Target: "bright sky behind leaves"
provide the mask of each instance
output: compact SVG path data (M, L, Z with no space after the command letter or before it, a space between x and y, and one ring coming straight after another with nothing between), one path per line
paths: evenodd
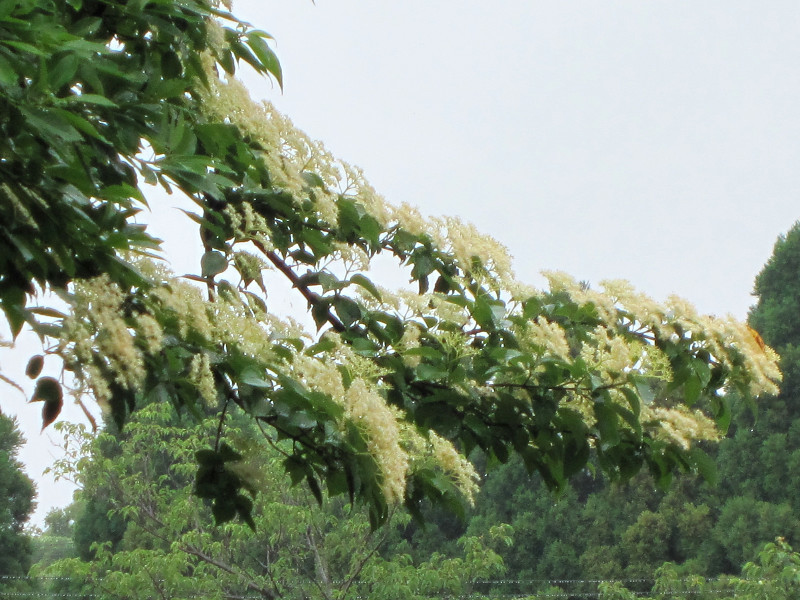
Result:
M702 312L746 317L754 278L770 255L776 237L800 217L800 9L797 1L563 1L444 1L364 2L337 0L234 0L234 12L275 36L285 78L284 93L267 81L247 80L255 95L270 99L312 137L322 139L335 155L362 167L372 183L390 201L416 203L427 215L458 214L509 246L520 280L541 285L540 270L560 269L595 284L605 278L625 278L660 301L673 292L693 301ZM31 443L23 456L43 493L36 519L40 523L49 506L67 504L71 491L38 476L53 450L46 435L39 436L39 406L26 406L5 388L4 408L17 409ZM156 232L167 238L167 254L179 256L177 271L197 270L193 225L176 237L177 199L154 197ZM12 365L3 361L5 375L14 375Z

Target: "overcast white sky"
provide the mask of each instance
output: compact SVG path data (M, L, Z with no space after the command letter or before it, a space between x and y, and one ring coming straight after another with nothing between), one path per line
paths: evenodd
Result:
M270 99L312 137L322 139L335 155L363 167L372 184L391 201L416 203L427 215L456 214L507 244L520 279L538 285L540 270L560 269L596 284L604 278L626 278L659 300L674 292L695 302L702 312L746 317L754 278L770 255L776 237L800 218L800 2L789 1L579 1L543 2L532 0L362 2L343 0L234 0L234 12L275 36L285 75L284 93L266 81L249 81L253 94ZM5 388L3 407L17 408L31 442L23 455L43 491L37 522L50 506L67 504L70 492L39 476L51 449L37 429L39 407L26 406ZM166 236L180 217L169 198L160 204L158 231ZM184 244L173 236L168 251Z

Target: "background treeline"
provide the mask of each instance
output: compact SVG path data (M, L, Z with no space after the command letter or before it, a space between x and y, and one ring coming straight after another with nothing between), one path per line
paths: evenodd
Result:
M216 435L217 421L210 408L206 421L175 413L170 405L152 405L140 411L121 433L111 424L93 440L80 428L62 424L61 431L74 449L84 444L92 459L53 467L82 486L73 504L48 516L45 531L28 541L22 533L19 507L13 522L4 514L4 550L0 555L0 590L124 598L246 597L285 598L424 598L448 595L565 595L624 599L645 592L654 598L707 597L800 598L800 557L790 549L800 541L800 297L800 224L796 224L776 245L774 253L754 283L757 301L748 318L752 329L781 354L784 377L781 394L750 407L744 399L733 398L728 438L704 449L716 460L717 476L713 484L694 476L679 476L664 490L645 472L624 484L611 484L587 468L557 497L514 458L504 465L488 465L480 455L474 458L485 477L473 508L462 518L447 512L432 513L424 529L398 511L385 527L373 532L364 513L343 501L325 500L321 509L303 485L285 489L281 442L254 448L242 422L241 444L230 450L230 460L254 486L255 530L239 522L213 528L211 510L194 495L195 452ZM0 421L6 429L5 470L13 468L13 423ZM11 578L24 575L29 563L31 580ZM24 496L26 483L14 483Z

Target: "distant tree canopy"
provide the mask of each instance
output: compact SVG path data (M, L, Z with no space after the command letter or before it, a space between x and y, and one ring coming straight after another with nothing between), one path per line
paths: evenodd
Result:
M63 378L40 377L42 359L34 356L28 368L47 423L58 416L65 392L93 396L120 429L137 406L166 402L199 417L212 408L219 423L211 446L197 452L196 494L213 502L213 514L220 523L238 516L252 525L252 482L236 466L246 459L247 446L226 435L226 422L235 411L250 415L264 439L283 455L282 466L293 484L305 481L315 495L344 493L367 504L373 527L387 519L390 505L403 502L416 515L425 498L458 511L474 490L477 476L465 456L477 447L501 463L514 454L556 488L584 467L591 454L612 478L628 478L645 465L664 483L676 469L708 470L708 458L692 442L717 439L731 417L727 389L751 396L777 390L776 356L742 323L702 316L680 298L659 305L622 282L606 282L598 292L556 272L549 275L549 290L534 290L515 280L505 248L455 219L423 219L413 207L389 205L372 189L358 169L335 159L267 103L254 102L234 76L241 61L281 83L281 71L266 34L238 20L222 5L210 1L18 0L0 10L0 303L14 337L27 322L46 342L47 359L63 361ZM203 252L198 274L182 279L170 274L143 220L145 182L191 197ZM263 273L270 268L306 301L315 332L274 316ZM394 291L381 288L367 274L373 258L391 256L414 289ZM45 291L58 294L69 307L65 312L46 305Z
M798 303L800 296L800 223L795 223L787 233L780 236L775 244L772 255L756 279L753 291L758 298L757 304L751 309L749 320L752 326L759 331L767 343L777 348L781 348L787 345L797 345L800 338L800 315Z
M240 414L228 421L228 435L247 439L260 447L237 465L238 473L249 473L248 481L258 489L252 515L256 523L255 531L237 521L214 528L208 506L193 495L195 465L194 454L214 438L219 423L212 417L188 423L167 403L152 403L131 414L123 432L104 431L93 437L82 424L57 423L56 427L70 445L77 444L92 457L78 465L62 464L81 486L69 511L77 518L69 525L77 553L71 557L44 555L31 572L41 594L48 590L55 595L137 599L202 597L207 598L297 598L326 600L356 598L415 600L466 593L473 581L503 575L503 561L495 550L508 542L508 527L491 527L480 534L462 537L456 557L437 553L413 563L397 540L397 531L411 520L405 511L392 510L388 524L375 532L371 529L363 507L353 507L343 498L330 499L320 508L306 488L287 489L281 454L253 437L254 422ZM53 543L53 535L64 531L64 513L54 513L47 534L37 541Z
M758 298L757 304L750 310L749 323L760 332L766 343L776 348L781 354L781 367L784 373L781 393L781 397L797 399L800 395L800 301L800 223L796 223L786 234L780 236L775 245L773 254L756 279L754 291Z
M12 577L25 575L31 563L31 549L29 537L23 532L23 528L34 509L34 501L35 490L32 480L22 471L22 466L17 459L17 454L24 440L14 421L0 412L0 546L3 550L0 554L0 576Z

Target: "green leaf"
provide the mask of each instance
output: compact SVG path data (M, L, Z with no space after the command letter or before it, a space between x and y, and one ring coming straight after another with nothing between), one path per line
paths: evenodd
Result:
M329 313L329 302L325 299L319 299L311 306L311 313L318 330L322 328L327 323L330 316Z
M60 319L66 319L67 315L61 311L48 307L34 307L27 310L31 313L48 317Z
M236 505L233 499L228 499L224 497L216 497L212 506L212 513L217 525L221 525L234 519L237 513Z
M295 486L305 478L308 471L308 467L307 464L296 456L288 456L283 462L284 468L290 477L292 486Z
M617 419L617 414L610 402L594 402L594 411L596 418L596 427L600 434L603 450L617 445L620 441Z
M687 405L692 406L699 398L703 389L702 383L699 377L692 375L686 379L683 386L684 394L684 399Z
M382 302L382 297L378 289L372 281L365 276L359 273L354 275L350 278L349 282L359 285L367 291L376 299L380 302Z
M357 337L351 342L351 346L354 352L362 356L374 357L379 348L377 344L371 340L363 337Z
M358 303L347 297L343 296L339 296L333 299L332 304L345 327L349 327L361 319L362 315L361 309Z
M288 420L290 424L300 429L311 429L317 425L317 420L306 411L300 410L301 411L296 411L291 414Z
M309 347L305 354L312 356L335 349L337 345L333 338L325 335L320 341L313 345Z
M318 505L322 505L322 493L318 482L315 476L310 472L308 472L306 477L309 488L317 501Z
M655 394L652 388L648 382L644 381L637 381L635 384L636 389L642 401L645 405L651 405L655 398Z
M247 38L247 42L250 48L260 61L264 69L269 73L273 75L281 88L283 90L283 84L282 69L279 60L273 50L267 44L263 38L270 38L270 36L264 32L258 31L249 31Z
M81 94L67 97L67 102L79 104L89 104L112 108L118 108L117 104L105 96L94 94Z
M256 529L256 525L252 517L253 502L246 496L242 494L237 494L234 500L234 504L239 518L243 520L254 533Z
M481 296L476 299L471 311L472 316L481 328L488 330L492 330L501 325L505 315L505 307L503 303L495 300L491 300L484 296Z
M448 374L448 371L436 366L424 363L416 367L416 377L420 380L435 381L447 378Z
M691 465L711 486L716 485L720 479L715 461L699 447L693 446L688 453L688 458Z
M62 115L58 114L54 111L47 111L39 109L22 109L28 123L36 130L42 138L49 139L55 138L64 142L77 142L83 139L81 135Z
M301 172L301 177L309 187L315 188L313 187L324 189L324 180L316 173L308 171Z
M719 429L723 434L726 433L730 425L732 418L731 402L727 396L712 396L712 405L716 422Z
M231 446L224 442L223 442L220 447L218 454L220 461L225 462L236 462L242 460L242 455L234 450Z
M264 378L263 374L258 372L254 367L246 367L238 377L239 382L253 387L271 389L274 387L272 383Z
M10 62L0 53L0 84L7 86L14 86L18 84L19 76Z
M347 282L339 279L334 275L326 271L322 271L317 274L317 280L324 293L340 290L347 286Z
M48 55L46 51L26 42L17 41L13 40L2 40L0 43L15 49L35 55L41 57L47 57Z
M439 361L443 360L443 354L438 350L429 346L420 346L408 349L403 354L407 356L419 356L429 360L430 361Z
M42 411L42 430L55 421L61 411L63 404L63 392L60 383L55 379L51 377L42 377L37 381L33 395L30 401L33 402L43 401L44 405Z
M222 273L228 268L228 262L226 257L221 253L217 251L207 251L201 258L201 273L203 277L212 277Z

